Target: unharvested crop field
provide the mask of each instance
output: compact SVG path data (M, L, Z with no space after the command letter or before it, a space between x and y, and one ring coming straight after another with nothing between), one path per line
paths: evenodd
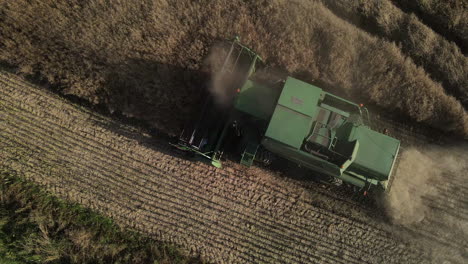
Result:
M260 54L268 65L301 79L366 104L377 105L389 112L463 136L468 136L468 116L466 109L468 94L468 61L457 44L421 21L417 16L406 13L390 0L330 1L306 1L262 0L258 1L224 0L178 1L145 0L138 4L126 1L78 0L43 1L39 0L19 0L15 1L0 1L0 60L16 67L18 73L31 76L48 83L63 94L72 94L115 111L144 120L168 133L177 134L185 121L185 117L195 106L207 73L204 61L215 41L239 35L242 41ZM454 13L450 22L463 17Z
M424 202L430 202L432 212L442 212L451 219L462 219L456 229L444 219L429 214L423 221L413 225L392 224L379 209L357 202L338 192L329 190L317 184L285 177L278 172L271 172L258 168L247 170L228 162L225 169L217 169L203 163L183 159L173 152L167 143L156 136L150 136L140 129L124 125L68 102L44 89L32 85L9 73L1 72L0 77L0 165L4 169L13 170L63 198L80 203L116 220L119 224L136 229L158 239L182 245L190 254L200 254L203 258L213 262L236 263L416 263L440 263L446 260L450 263L462 263L466 258L468 242L466 236L467 199L465 195L466 189L462 174L447 174L449 180L439 186L449 195L438 197L424 196Z
M430 27L423 23L418 16L413 13L406 13L390 1L352 1L340 0L334 1L324 0L323 3L331 9L334 13L348 21L359 28L364 30L391 42L395 42L400 48L403 54L411 58L417 65L421 67L430 75L433 80L441 82L443 86L449 94L456 96L466 108L468 105L468 76L467 72L468 64L468 59L462 52L457 44L447 39L450 34L447 30L443 31L436 32ZM449 13L453 15L444 20L459 24L459 28L465 27L465 32L467 32L466 13L464 16L462 8ZM423 8L425 4L419 3L415 5ZM415 4L418 1L408 1ZM432 5L437 5L434 0ZM414 5L407 3L408 6Z
M392 1L405 10L416 13L420 17L423 22L431 26L436 31L446 36L458 44L466 55L468 52L468 2L461 0L450 0L446 1L430 0L418 0L412 1L394 0Z

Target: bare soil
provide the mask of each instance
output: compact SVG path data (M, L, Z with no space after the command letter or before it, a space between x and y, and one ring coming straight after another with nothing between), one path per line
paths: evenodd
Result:
M429 217L418 223L409 226L392 223L380 209L353 200L341 193L330 190L314 182L296 180L293 176L257 168L248 170L226 161L224 169L217 169L204 163L185 159L173 151L166 141L141 129L125 125L74 104L42 88L32 85L9 73L1 72L0 80L0 166L17 172L63 198L82 204L116 220L120 225L133 228L160 240L176 243L194 254L201 254L202 258L218 263L442 263L463 263L467 258L467 243L466 235ZM451 217L467 221L466 182L463 175L446 175L448 180L440 186L448 195L439 200L428 198L433 207Z

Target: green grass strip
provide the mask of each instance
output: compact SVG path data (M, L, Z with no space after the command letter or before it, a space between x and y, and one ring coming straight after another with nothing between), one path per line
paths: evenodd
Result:
M154 240L133 231L125 230L116 225L113 221L75 203L71 203L58 198L48 193L35 184L23 179L13 171L0 167L0 204L0 263L8 263L12 264L21 263L205 263L198 257L187 257L178 246Z

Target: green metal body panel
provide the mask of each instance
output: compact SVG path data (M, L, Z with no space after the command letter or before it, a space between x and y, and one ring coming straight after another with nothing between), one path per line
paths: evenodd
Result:
M295 111L311 117L314 115L316 107L320 98L322 93L322 89L291 77L288 77L285 83L280 97L278 101L278 105L281 105Z
M281 105L278 105L275 110L272 117L267 130L265 137L267 137L276 140L292 147L298 150L302 144L304 138L310 129L312 121L312 117L303 114Z
M235 101L235 108L240 111L247 113L257 118L265 120L269 120L276 105L276 102L279 95L279 92L266 86L256 83L251 80L247 80L240 90L240 91Z
M266 131L265 137L281 142L294 148L299 149L304 139L309 132L311 127L317 104L320 98L322 91L321 89L293 78L289 77L286 81L276 107L272 116L268 127Z
M253 144L250 142L249 142L242 155L241 160L241 164L245 165L245 166L249 167L252 165L255 158L255 156L259 146L258 144Z
M400 144L398 140L372 130L370 128L363 126L355 126L347 140L358 140L360 143L360 149L354 163L350 166L349 170L362 175L366 175L370 174L379 181L387 180L393 167L393 163L396 157Z

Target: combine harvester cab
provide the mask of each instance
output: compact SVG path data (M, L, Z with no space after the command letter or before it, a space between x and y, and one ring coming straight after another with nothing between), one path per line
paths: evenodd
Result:
M369 114L366 108L326 92L315 86L290 77L280 82L272 82L265 70L258 72L256 67L260 58L256 53L244 46L236 39L232 43L226 59L221 69L222 77L229 80L229 76L235 76L235 81L227 82L225 87L228 92L229 103L222 105L216 104L214 96L209 96L199 117L184 129L179 141L178 148L196 153L212 161L213 166L221 167L220 161L224 148L239 154L241 164L250 167L255 160L262 161L269 160L265 158L269 152L324 175L330 176L357 187L361 190L367 191L372 188L388 191L390 179L394 168L400 145L398 140L373 130L369 126ZM239 60L243 66L238 66Z

